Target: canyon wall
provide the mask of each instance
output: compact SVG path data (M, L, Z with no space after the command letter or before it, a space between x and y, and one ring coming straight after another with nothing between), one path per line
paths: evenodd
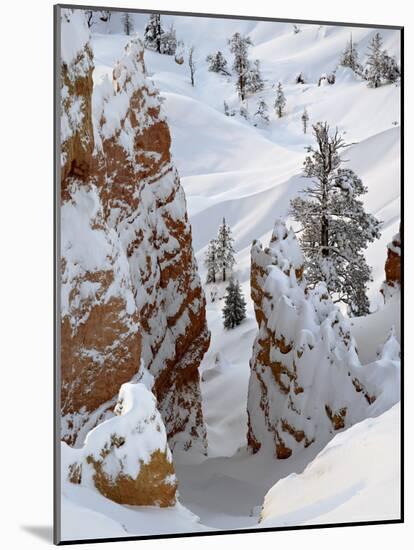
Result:
M206 437L202 414L198 367L209 344L210 335L206 325L205 300L198 275L184 193L170 154L171 138L158 93L146 75L141 42L136 37L129 42L111 75L106 75L98 82L93 81L93 56L88 31L81 12L62 9L61 172L61 271L62 293L61 372L62 436L68 443L81 445L88 430L111 415L120 386L127 381L146 381L156 396L171 448L189 449L196 447L205 453Z

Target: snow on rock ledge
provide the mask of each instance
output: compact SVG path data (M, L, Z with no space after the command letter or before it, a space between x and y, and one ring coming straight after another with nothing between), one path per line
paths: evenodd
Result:
M62 442L64 472L67 479L73 483L88 487L94 487L106 497L121 504L138 505L174 506L176 502L176 493L177 483L172 462L171 452L168 447L166 433L161 417L156 407L156 399L143 384L123 384L120 390L114 417L100 424L88 433L82 449L71 449Z
M263 249L259 242L253 243L252 252L251 287L259 328L253 349L248 397L248 445L255 453L263 446L272 450L276 457L282 459L289 458L293 452L307 447L316 441L318 445L326 444L336 431L346 428L367 417L379 415L399 400L399 345L391 333L378 360L366 366L361 366L348 321L331 300L323 283L313 289L306 288L299 246L292 231L278 221L269 248Z
M388 520L400 519L400 405L396 404L392 409L373 419L367 419L335 437L316 457L300 475L292 474L276 483L269 491L265 497L261 515L261 526L266 527Z
M62 251L62 275L66 283L62 296L62 348L69 351L62 354L62 396L63 436L68 443L81 445L86 425L90 428L105 417L121 384L132 379L139 380L147 369L155 379L153 387L166 428L171 448L206 450L206 434L202 414L198 367L209 344L210 336L206 325L205 302L192 247L191 227L188 221L185 196L176 170L171 161L169 128L161 111L161 102L157 91L146 76L141 41L133 39L114 68L112 83L107 78L93 88L93 59L88 32L71 34L70 27L79 25L79 12L62 9L63 39L70 41L61 48L71 53L62 58L62 211L68 212L67 223L62 223L62 239L67 245ZM87 217L82 222L86 235L77 228L73 220L82 214ZM86 195L97 204L85 211ZM92 391L98 384L106 388L105 393ZM93 243L94 254L85 254L89 243ZM98 307L106 312L97 320ZM134 338L126 339L127 329ZM110 297L117 297L116 308Z

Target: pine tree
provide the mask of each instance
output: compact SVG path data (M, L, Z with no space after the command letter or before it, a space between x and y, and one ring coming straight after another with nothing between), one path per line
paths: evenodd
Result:
M216 53L207 56L206 60L209 65L208 70L212 72L230 76L230 74L227 68L227 61L224 57L221 51L217 51Z
M285 98L281 82L279 82L277 88L277 93L274 106L277 115L280 119L283 115L285 106L286 106L286 98Z
M376 32L369 45L369 53L367 61L367 67L365 71L365 75L369 86L376 88L385 83L391 83L396 82L401 75L401 71L394 57L389 56L386 50L382 49L383 40L381 34Z
M364 251L368 244L380 236L380 222L372 215L365 212L363 202L358 198L368 191L360 179L352 170L340 168L343 162L340 153L347 146L337 130L332 134L326 122L313 125L313 133L317 146L308 148L310 155L306 157L304 164L304 176L312 180L312 185L304 189L299 197L294 198L291 202L291 214L301 227L300 241L305 258L306 277L309 283L314 286L324 280L334 301L340 301L348 305L349 315L366 315L369 311L369 302L367 296L367 285L371 278L371 270L366 261Z
M383 77L386 82L393 83L397 81L401 76L401 70L394 57L389 56L386 51L382 51L382 73Z
M253 64L246 74L246 83L245 88L246 94L253 94L262 91L264 87L264 83L263 79L261 75L260 66L260 62L257 58Z
M355 73L361 72L361 67L358 61L358 57L357 44L354 44L352 34L351 32L350 39L345 48L340 59L340 65L351 68Z
M366 73L367 79L370 87L376 88L380 86L382 81L383 65L383 57L382 44L383 42L381 34L377 32L372 38L368 48L369 49L369 53L367 61L367 65L368 67Z
M231 277L229 284L226 289L225 304L222 312L223 316L223 323L225 328L232 329L240 324L246 317L246 304L239 282L235 281Z
M194 76L195 76L196 68L196 64L194 56L194 52L195 50L194 46L191 46L188 57L188 63L190 70L190 76L191 84L194 88L195 81Z
M127 36L131 35L134 29L134 27L132 17L130 13L126 12L124 14L122 19L123 23L124 31Z
M217 243L216 239L212 239L209 243L207 251L205 257L204 263L207 269L206 283L216 283L216 272L218 271L217 248Z
M260 98L257 104L257 109L255 113L255 117L256 117L262 122L269 123L268 107L266 103L263 98Z
M171 56L175 55L177 48L177 44L176 33L175 29L173 25L171 25L168 31L163 32L161 36L160 53L167 55L171 55Z
M222 272L222 280L226 282L226 276L232 269L235 263L233 244L234 240L231 234L230 226L226 224L225 217L218 230L216 254L217 262L217 266Z
M307 111L306 108L305 108L301 117L301 118L303 125L303 133L306 134L307 132L307 127L309 119L309 116Z
M236 88L239 94L241 101L244 101L246 97L246 90L247 76L250 66L248 58L248 48L253 45L253 44L249 36L243 36L237 31L228 42L231 51L234 55L233 70L236 74L237 78L236 84Z
M150 16L144 32L144 44L146 48L157 52L161 54L161 48L162 36L164 32L161 25L161 14L151 14Z

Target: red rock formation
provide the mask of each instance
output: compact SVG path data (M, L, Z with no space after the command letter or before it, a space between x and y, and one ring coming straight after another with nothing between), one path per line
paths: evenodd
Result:
M373 364L365 371L360 364L350 330L349 322L330 299L325 285L321 284L314 289L307 288L303 273L303 258L294 233L287 230L283 223L277 222L269 247L264 250L258 241L253 244L251 254L251 290L259 329L253 348L248 397L248 444L252 452L258 452L263 446L271 450L278 459L288 459L293 452L307 447L317 441L318 445L325 444L336 431L349 426L367 416L384 406L376 402L378 385L371 384L378 365ZM390 377L394 376L395 368L391 362Z
M387 259L385 265L385 271L386 279L385 281L388 286L396 286L400 287L401 283L401 245L400 232L393 237L392 242L388 244L387 251Z
M107 400L117 394L121 384L135 375L139 379L139 356L154 378L154 390L165 423L170 445L186 449L198 445L205 449L205 429L202 416L198 367L210 342L205 317L205 303L192 247L191 228L187 217L185 196L170 156L170 136L168 126L160 108L160 101L157 91L145 75L142 44L135 38L127 46L123 57L114 68L112 82L107 79L93 89L91 76L93 68L90 46L84 43L69 65L64 62L62 71L74 85L62 93L62 112L70 114L72 105L80 105L79 123L62 142L62 207L73 202L73 196L83 185L99 198L99 223L91 215L89 225L93 232L102 232L116 251L117 262L110 262L104 273L112 271L117 275L105 274L108 289L127 294L122 305L120 300L115 304L99 297L95 288L94 300L82 294L78 297L69 289L71 312L62 316L62 349L71 350L62 356L62 410L74 427L71 432L70 441L74 440L79 427L93 411L105 409ZM93 331L84 327L84 318L73 319L74 302L82 308L90 307L92 323L99 299L106 307L98 323L113 349L121 369L109 362L107 348L96 348ZM99 349L100 368L79 347L83 341L82 331L89 331L88 350ZM69 221L62 230L69 242L78 239L77 247L82 251L83 236ZM85 278L91 278L90 269L83 269L78 288ZM106 388L105 395L90 390L99 384ZM67 267L65 255L62 250L63 273ZM137 319L140 323L141 345L137 330ZM111 283L115 276L124 284ZM98 261L96 271L103 271ZM92 275L93 284L99 275ZM131 331L123 330L124 323ZM77 263L82 269L82 258Z
M115 412L116 416L102 423L89 433L82 449L69 450L63 445L64 464L67 479L73 483L85 486L93 486L106 497L121 504L168 507L176 503L177 482L172 461L171 453L168 447L165 429L156 406L156 399L143 384L125 384L121 388Z

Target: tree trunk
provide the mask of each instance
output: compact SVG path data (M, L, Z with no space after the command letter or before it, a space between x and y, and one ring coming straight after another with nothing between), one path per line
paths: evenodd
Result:
M227 269L223 268L223 282L227 281L226 280L226 270Z
M325 180L322 184L322 207L321 230L321 240L322 256L325 257L329 256L329 227L328 220L326 215L327 207L327 183Z

